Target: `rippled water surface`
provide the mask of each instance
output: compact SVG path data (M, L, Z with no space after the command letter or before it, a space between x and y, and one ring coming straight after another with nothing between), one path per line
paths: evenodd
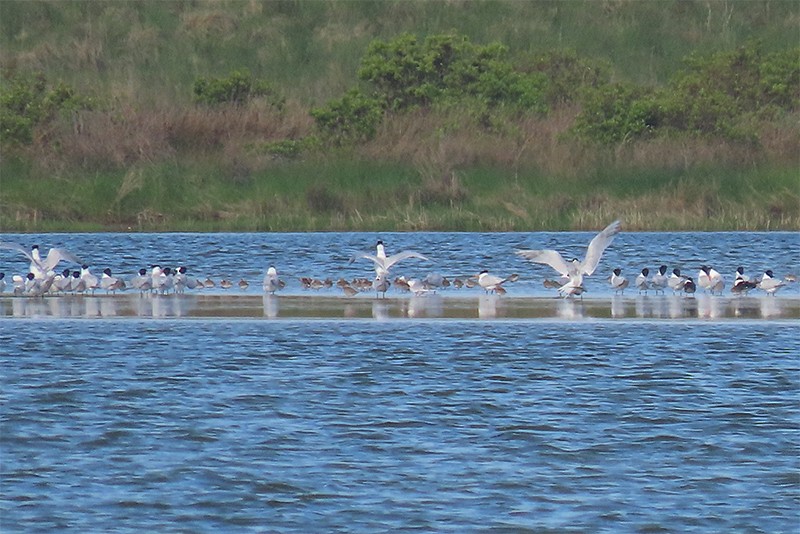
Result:
M1 531L339 531L476 530L796 532L800 517L798 403L800 341L796 324L745 323L452 321L364 322L113 320L100 321L29 320L5 322L0 333L2 492L0 513Z
M129 277L141 268L157 264L174 267L185 265L190 273L201 279L209 277L218 283L225 277L235 283L242 277L251 284L246 293L260 293L264 271L273 264L287 283L286 293L302 293L298 277L345 279L374 276L372 264L366 260L347 263L355 251L374 252L375 240L383 239L389 255L409 248L425 255L432 261L405 260L392 269L392 276L423 277L432 271L449 277L474 275L484 268L497 275L520 274L520 281L508 287L509 293L551 295L541 285L545 277L555 278L555 272L547 266L533 264L516 256L514 250L526 248L555 248L568 260L574 257L582 258L594 232L472 233L422 232L415 233L315 233L87 234L54 234L36 235L0 234L0 240L17 242L27 247L38 243L44 251L52 247L65 247L75 253L98 275L109 266L115 275ZM729 289L736 267L743 266L751 277L770 269L780 276L790 273L800 276L800 234L791 232L629 233L623 231L606 251L595 275L585 280L589 296L609 294L606 278L616 266L632 281L644 266L653 272L662 264L681 269L685 275L695 276L701 265L710 264L726 277ZM0 249L0 270L9 274L27 272L29 262L18 252ZM794 287L792 293L800 296L800 288ZM236 286L229 292L241 292Z
M774 298L753 297L754 309L737 320L717 320L713 309L750 305L729 295L683 300L630 297L619 316L602 280L613 265L631 273L663 263L693 272L703 263L713 263L728 279L740 263L753 275L769 267L780 273L798 272L798 234L622 234L608 251L588 289L612 304L594 314L595 302L552 301L556 313L548 318L522 319L510 311L537 299L493 299L490 309L479 292L461 294L462 315L439 312L433 299L412 314L415 302L397 297L384 304L365 294L355 298L356 320L317 311L274 321L215 313L209 318L155 313L156 304L176 309L205 299L230 312L231 300L216 293L171 300L138 296L29 299L5 298L11 318L0 317L0 532L334 532L438 531L561 532L798 532L800 515L800 321L773 313L797 299L795 286ZM68 247L97 265L125 275L151 263L186 264L199 276L249 278L251 286L236 302L266 316L273 305L292 309L307 298L295 276L348 277L370 275L369 263L346 264L350 254L382 237L391 252L410 247L432 257L431 264L410 262L396 273L417 277L434 270L448 275L473 274L481 268L522 275L508 295L553 296L540 286L548 271L515 258L513 248L553 247L580 256L592 233L546 234L91 234L0 237L22 243ZM261 302L260 279L268 264L276 264L289 282L287 296ZM22 259L0 250L0 268L10 273L27 267ZM406 321L376 321L401 309ZM150 313L120 311L149 304ZM76 314L46 312L72 306ZM18 308L41 310L32 314L11 313Z

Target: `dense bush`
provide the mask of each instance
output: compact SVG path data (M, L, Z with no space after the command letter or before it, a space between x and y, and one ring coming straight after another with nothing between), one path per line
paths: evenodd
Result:
M226 104L242 105L257 97L265 97L270 105L282 110L284 103L284 98L277 93L270 83L264 80L254 78L248 70L241 71L234 70L226 78L199 78L194 81L193 90L195 101L209 105Z
M604 143L673 134L713 136L730 139L740 139L754 136L755 132L747 130L751 118L769 119L797 110L800 103L800 49L792 49L764 55L756 44L732 51L718 53L705 57L693 55L686 60L687 67L674 76L667 87L659 90L620 85L605 85L587 93L583 100L583 110L577 119L574 130L587 138Z
M612 143L649 137L654 134L659 125L660 116L658 100L655 92L632 85L619 83L607 85L587 93L583 100L583 110L576 120L574 131L587 138L604 143Z
M329 102L326 107L312 109L311 114L320 129L335 143L368 139L373 136L384 115L383 108L378 100L367 96L357 89L351 89L340 99Z
M594 89L607 85L610 81L610 66L601 62L579 57L574 50L553 50L536 57L531 60L527 70L540 73L547 81L544 94L546 104L550 107L561 105L575 101L587 89Z
M33 142L35 128L53 120L62 112L71 112L94 107L91 99L78 95L74 89L61 82L50 87L43 73L29 76L23 75L4 79L0 91L0 142L5 145L12 144L28 144Z
M500 44L481 46L471 43L466 37L452 34L433 35L421 42L413 35L403 34L390 41L374 40L361 61L358 76L370 87L364 91L353 89L341 98L311 112L319 127L328 134L343 135L351 139L362 139L371 137L385 112L403 112L422 107L462 105L470 108L464 111L477 115L484 115L495 110L514 111L522 113L540 113L546 111L544 93L547 81L540 72L524 72L518 69L507 59L508 49Z
M378 97L384 99L387 110L404 110L418 106L429 106L438 102L456 101L465 96L477 97L491 107L511 104L525 110L541 111L543 79L536 73L524 73L516 70L506 58L508 51L507 47L497 44L482 46L473 44L464 36L451 34L433 35L420 42L413 35L404 34L388 42L377 40L370 44L358 72L359 78L372 84Z

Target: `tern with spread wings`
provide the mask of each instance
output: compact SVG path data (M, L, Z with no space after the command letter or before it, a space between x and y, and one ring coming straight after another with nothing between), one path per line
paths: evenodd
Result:
M49 273L53 271L58 264L63 260L69 261L78 264L84 263L73 254L67 250L62 248L51 248L48 253L46 258L41 258L38 244L33 246L29 253L23 246L16 243L0 241L0 248L15 250L26 256L30 262L29 272L33 273L36 279L43 279L47 277Z
M612 242L614 238L621 230L621 224L618 219L609 225L592 239L588 246L585 257L582 261L574 258L568 264L559 252L550 249L542 250L517 250L518 255L532 262L549 265L563 276L569 277L569 281L559 288L559 292L563 294L569 294L572 288L583 286L583 276L588 276L594 273L605 250Z
M370 259L375 265L376 275L387 275L391 267L400 261L405 259L414 258L429 261L429 259L421 254L413 251L403 251L387 257L383 243L380 239L376 245L376 252L374 255L369 253L357 253L348 261L351 263L358 259Z

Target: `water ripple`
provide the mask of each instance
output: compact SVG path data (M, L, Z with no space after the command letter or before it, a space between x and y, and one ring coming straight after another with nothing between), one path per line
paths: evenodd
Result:
M29 320L14 323L26 336L0 334L0 440L2 485L0 524L3 532L60 531L400 531L592 532L596 531L793 532L800 521L800 479L798 475L800 347L793 324L751 323L593 323L455 322L443 323L204 321L145 321L81 321L62 331L58 347L29 340L48 338L57 322Z

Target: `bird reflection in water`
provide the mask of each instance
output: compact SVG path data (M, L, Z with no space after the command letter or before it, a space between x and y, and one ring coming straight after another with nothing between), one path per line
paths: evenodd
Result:
M278 317L279 311L279 297L275 296L276 295L269 293L264 294L262 299L263 303L263 312L264 316L270 318L274 318Z
M420 296L414 296L408 299L408 303L405 315L410 318L421 317L443 317L443 299L440 295L432 294L427 294Z
M783 301L771 297L768 295L759 298L760 304L760 309L761 317L765 319L779 317L783 314Z
M484 319L497 317L497 310L498 302L500 299L498 295L494 294L484 294L479 297L478 308L478 317Z
M625 315L625 310L624 297L616 293L611 300L611 314L613 318L623 318Z
M581 300L567 299L563 299L558 302L557 314L559 318L570 320L577 320L585 318L584 308L584 304Z
M372 315L374 319L379 320L385 320L389 319L389 307L387 303L379 300L373 300L372 305Z
M697 317L707 319L716 319L724 316L725 310L725 302L721 299L713 295L701 294L695 299L697 302Z

